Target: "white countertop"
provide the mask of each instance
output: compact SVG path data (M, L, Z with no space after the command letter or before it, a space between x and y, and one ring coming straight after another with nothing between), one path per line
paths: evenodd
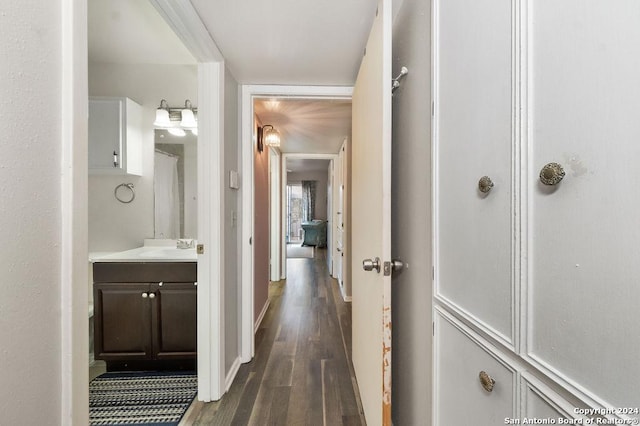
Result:
M194 240L194 248L184 249L180 249L176 248L176 240L145 240L144 246L120 252L95 252L89 253L89 261L93 263L100 262L197 262L197 257Z

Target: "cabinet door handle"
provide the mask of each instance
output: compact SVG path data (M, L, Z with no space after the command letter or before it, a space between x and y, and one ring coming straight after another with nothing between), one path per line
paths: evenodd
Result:
M551 186L556 185L561 182L565 175L565 172L563 168L560 164L552 162L547 164L541 169L539 177L541 182L545 185Z
M494 184L489 176L484 176L479 179L478 186L479 191L483 193L489 193L494 186Z
M479 375L479 379L484 389L488 392L492 392L493 389L495 384L495 380L488 375L485 371L480 371Z
M151 292L150 292L148 296L150 299L154 299L156 297L155 293Z
M113 154L113 165L114 167L118 167L118 155L116 151L114 149Z
M163 282L161 280L158 284L159 287L162 287L163 286Z
M149 293L143 292L141 296L143 297L141 298L146 298L150 295L147 294Z

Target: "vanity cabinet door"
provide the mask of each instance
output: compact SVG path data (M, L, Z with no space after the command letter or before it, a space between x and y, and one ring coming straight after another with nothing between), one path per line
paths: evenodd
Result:
M105 360L147 359L152 356L151 325L151 305L149 301L149 285L137 283L96 283L94 287L95 331L95 358Z
M166 283L152 285L151 292L155 294L151 315L152 321L154 356L158 359L167 359L191 357L195 357L197 349L196 327L197 319L197 287L194 282L182 283Z

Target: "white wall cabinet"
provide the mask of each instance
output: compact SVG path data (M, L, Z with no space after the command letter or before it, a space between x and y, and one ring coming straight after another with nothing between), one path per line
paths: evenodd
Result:
M141 148L142 130L142 107L130 99L122 97L90 97L89 104L88 136L89 140L89 174L119 174L142 175L142 152Z
M504 418L581 418L580 407L606 411L609 418L630 421L640 418L640 326L637 319L640 285L638 210L640 206L640 169L635 163L640 156L640 3L634 0L621 0L615 3L595 0L434 0L434 242L435 382L434 417L436 425L462 424L487 425L504 424ZM480 360L489 365L492 357L501 361L494 366L504 401L496 404L494 395L476 395ZM559 163L563 169L554 182L543 182L542 168L549 163ZM493 185L481 191L480 179L489 176Z

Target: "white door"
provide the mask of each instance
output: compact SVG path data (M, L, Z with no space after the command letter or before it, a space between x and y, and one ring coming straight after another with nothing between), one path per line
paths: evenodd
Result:
M353 332L353 362L367 422L369 426L391 425L391 280L390 271L385 271L383 263L390 261L391 248L390 193L391 169L391 1L381 0L371 31L354 89L353 100L352 200L352 259L353 301L352 310ZM363 259L377 259L379 263L379 270L363 271Z
M535 0L530 6L529 76L530 154L527 173L529 200L529 331L527 353L534 361L597 401L615 407L638 407L640 402L640 335L638 328L638 305L640 301L640 228L639 223L640 189L640 3L636 0L599 1L569 0ZM544 185L539 177L542 167L551 162L561 164L565 177L557 185Z
M540 390L546 402L581 400L590 407L623 419L638 418L640 337L637 316L640 268L638 212L640 205L640 119L640 2L634 0L603 1L599 0L542 0L515 2L507 0L435 0L434 4L435 114L435 245L436 313L444 313L463 334L450 333L435 323L434 407L436 424L449 425L454 415L461 424L494 425L496 420L520 413L553 413L529 395L519 396L529 378L554 385L552 391ZM511 380L476 349L455 347L464 334L520 372L521 379ZM482 421L468 396L473 386L482 393L482 414L491 416ZM494 390L485 392L478 386L483 380L478 369L496 377ZM478 182L482 175L490 176L494 186L481 193ZM504 394L514 403L502 406ZM576 416L574 409L559 414Z
M517 206L514 199L516 184L513 170L515 125L512 111L513 93L517 86L513 79L515 66L511 37L514 30L512 2L505 0L435 0L435 56L434 182L435 222L435 287L434 300L436 308L434 348L434 423L439 426L458 425L490 426L516 415L515 374L487 349L478 345L470 333L451 324L470 324L512 350L516 345L516 311L513 307L516 295L512 264L517 256L513 223ZM479 379L482 372L496 380L497 386L490 391L482 387ZM438 313L451 312L458 321L447 323Z

